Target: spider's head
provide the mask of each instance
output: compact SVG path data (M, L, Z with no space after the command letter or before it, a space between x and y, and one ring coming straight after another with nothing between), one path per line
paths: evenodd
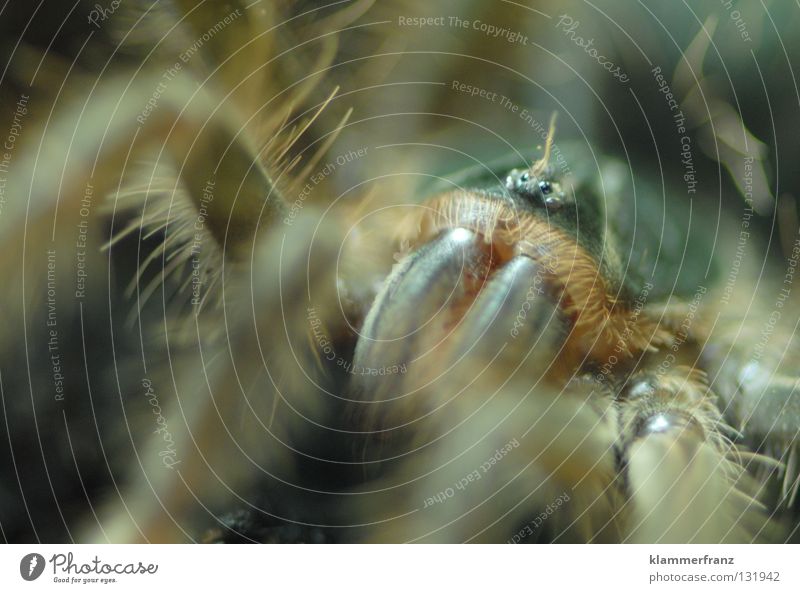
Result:
M554 168L550 163L550 155L555 132L555 125L556 113L551 118L550 127L545 144L543 157L527 169L512 169L505 178L505 189L511 193L512 199L519 201L526 206L531 206L535 208L545 207L548 212L554 212L559 210L568 203L569 198L562 185L560 178L556 176ZM575 203L571 200L570 205Z
M512 169L508 174L505 180L505 188L517 198L524 200L527 205L545 207L549 211L556 211L564 206L569 198L559 182L554 179L552 173L549 169L536 175L532 169Z

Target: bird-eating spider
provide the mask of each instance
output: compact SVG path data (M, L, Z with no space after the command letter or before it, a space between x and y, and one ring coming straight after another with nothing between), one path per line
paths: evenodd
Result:
M234 1L232 13L204 4L178 25L171 18L124 21L134 32L171 22L176 30L151 48L132 34L107 78L92 64L71 65L50 54L30 104L13 112L15 129L24 128L0 221L8 274L2 303L21 312L6 316L6 345L2 373L7 454L0 521L7 539L143 541L559 541L720 542L779 541L791 535L798 490L796 348L793 327L777 320L798 318L794 302L754 296L746 277L761 283L757 270L742 267L734 287L712 271L721 253L698 217L686 219L688 200L669 195L584 139L556 143L553 122L534 163L517 153L440 177L432 186L416 185L384 146L350 146L337 156L330 154L351 113L320 126L348 95L313 95L336 55L333 31L345 28L369 7L367 1L308 26L309 46L272 33L277 8L256 11ZM356 181L338 198L328 179L343 171Z

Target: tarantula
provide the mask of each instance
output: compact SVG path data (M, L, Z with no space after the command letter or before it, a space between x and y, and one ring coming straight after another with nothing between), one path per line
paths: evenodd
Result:
M313 97L336 53L330 30L346 28L369 4L309 25L311 75L286 83L291 64L253 68L246 54L257 50L276 58L304 44L266 35L280 10L204 7L155 48L121 46L152 65L106 81L92 64L65 92L72 102L25 144L7 194L30 197L31 209L12 204L3 219L7 263L22 262L5 288L4 300L24 312L7 320L9 334L26 336L24 353L6 348L3 381L7 478L1 522L5 538L131 541L479 541L726 542L781 541L791 536L800 474L797 453L800 406L792 373L796 349L793 327L777 323L743 278L760 281L759 271L743 267L737 283L713 271L718 249L683 197L672 198L659 217L641 205L660 193L614 158L596 155L586 142L556 142L554 119L533 164L517 153L446 175L427 187L396 171L354 183L345 199L335 199L329 177L357 160L386 162L375 146L330 153L352 112L346 111L324 134L314 130L341 101L336 91ZM170 62L175 50L207 34L204 62ZM159 19L147 11L126 26L139 33ZM68 80L71 70L54 57L46 76ZM775 306L787 320L799 318L792 300ZM55 105L59 97L45 94L35 106ZM56 366L63 391L51 398ZM17 462L31 446L41 457Z
M564 493L570 501L551 522L549 536L561 541L745 541L776 536L745 467L757 474L760 483L777 470L783 472L782 504L792 505L797 495L793 383L749 383L754 372L764 376L764 370L728 333L708 326L715 307L702 302L713 289L697 283L693 293L675 294L676 277L663 270L661 278L639 278L618 260L620 225L597 222L624 217L624 209L608 213L586 181L564 179L548 162L552 139L552 123L544 157L527 169L460 179L453 189L434 193L402 226L396 240L412 249L393 269L368 311L355 347L356 369L409 368L403 375L356 377L353 390L369 403L364 427L380 432L381 440L398 440L383 455L382 463L404 456L431 456L422 467L436 469L436 476L423 474L415 460L385 482L405 492L409 506L397 500L388 508L412 513L388 529L388 539L461 541L507 539L531 534L530 511ZM510 459L475 470L458 458L472 448ZM747 453L733 441L749 443L788 462L789 471L767 456ZM484 504L503 511L499 516L484 517L477 510ZM691 271L679 271L681 282L691 287ZM474 484L491 470L494 474L485 482ZM618 209L632 205L621 199ZM521 525L512 537L510 526ZM712 391L709 374L718 387Z

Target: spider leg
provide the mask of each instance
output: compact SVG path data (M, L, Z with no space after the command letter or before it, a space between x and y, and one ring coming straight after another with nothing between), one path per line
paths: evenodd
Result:
M629 542L698 543L746 542L774 538L775 533L765 514L763 505L755 499L756 488L739 462L741 457L735 446L723 435L724 423L702 374L687 367L677 366L664 372L642 371L631 377L620 394L620 458L629 496L626 512L629 516Z
M171 365L153 382L164 397L162 414L168 423L170 449L174 451L169 468L164 466L165 441L161 433L147 440L138 453L139 462L130 470L123 498L98 511L104 531L114 534L114 541L141 541L160 542L192 540L199 537L198 524L242 540L253 534L233 532L241 522L231 521L226 513L233 507L254 517L255 533L271 524L277 533L295 524L300 531L314 522L309 501L321 486L315 480L318 471L299 469L301 463L314 468L341 461L333 444L344 437L334 415L340 406L334 374L336 367L326 360L311 328L306 303L336 303L335 257L338 245L335 225L316 236L317 220L310 212L284 231L269 233L253 249L251 263L241 265L225 284L222 311L214 320L225 328L221 336L200 317L196 319L196 337L191 345L181 335L172 346ZM318 308L319 321L332 326L331 308ZM84 539L98 539L98 534L88 529ZM326 443L321 451L317 443Z
M752 316L744 319L722 320L720 332L709 341L703 352L703 362L724 405L725 414L751 448L780 461L783 465L778 468L764 468L757 475L765 483L775 474L782 475L779 490L774 495L778 502L789 509L797 503L800 486L800 385L796 377L798 364L798 341L795 327L774 322L761 316ZM790 313L786 309L782 314L788 318Z

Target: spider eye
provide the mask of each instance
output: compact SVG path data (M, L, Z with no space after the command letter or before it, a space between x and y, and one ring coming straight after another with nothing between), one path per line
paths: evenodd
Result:
M530 178L530 176L528 172L523 172L520 177L520 181L524 183L528 182Z
M551 193L552 189L550 182L546 181L540 181L539 183L539 187L542 193L542 194L546 195Z

